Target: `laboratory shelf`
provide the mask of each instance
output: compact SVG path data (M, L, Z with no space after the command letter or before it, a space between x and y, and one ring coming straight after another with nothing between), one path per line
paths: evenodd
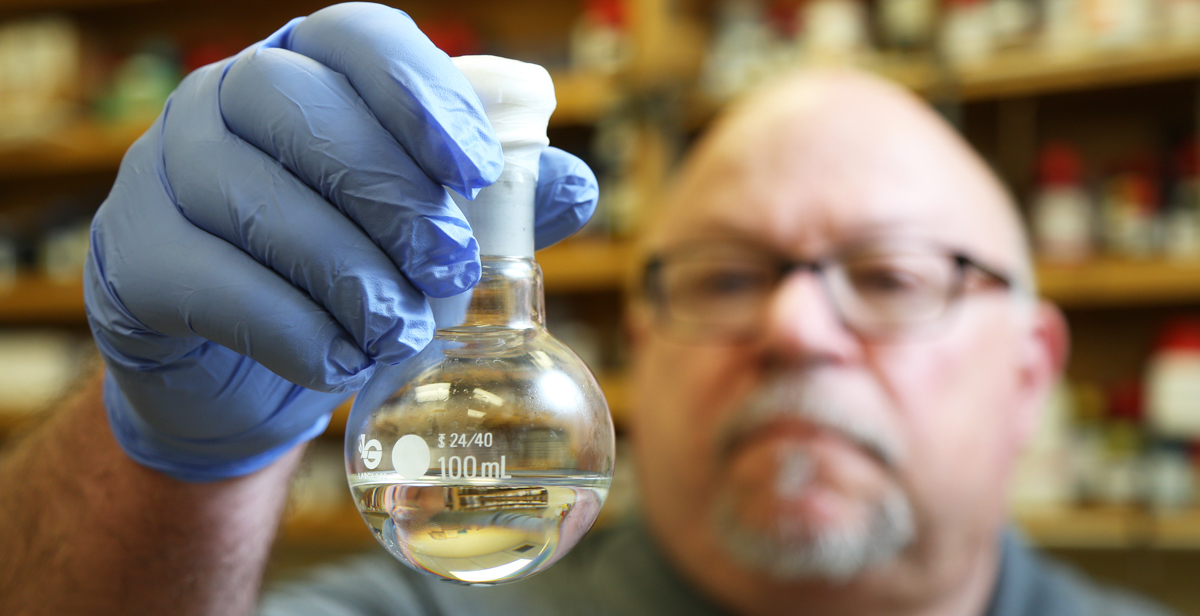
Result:
M125 5L147 4L155 0L0 0L0 11L7 12L13 12L33 10L43 11L98 8L107 8Z
M1039 265L1037 273L1041 294L1064 308L1086 308L1161 305L1200 302L1200 262L1172 261L1157 259L1138 260L1101 259L1077 265Z
M1152 517L1144 511L1128 506L1112 506L1080 507L1065 506L1038 510L1016 512L1013 516L1014 523L1032 542L1043 547L1056 548L1124 548L1136 545L1148 545L1154 542ZM1200 525L1195 530L1200 533Z
M1037 272L1041 294L1065 308L1081 308L1162 305L1200 302L1200 262L1179 262L1160 260L1136 260L1103 259L1078 265L1038 265ZM572 240L539 252L537 258L544 271L547 291L551 293L600 292L619 290L626 287L635 274L637 249L633 241ZM0 292L0 325L63 324L83 325L85 321L80 281L59 282L35 274L22 274L11 288Z
M125 152L137 137L145 131L151 120L115 126L105 126L89 121L79 121L43 137L0 142L0 180L27 178L40 178L48 176L107 171L116 171Z
M93 172L116 171L125 152L152 122L153 118L113 126L102 125L92 121L80 120L48 135L22 140L0 141L0 180L36 178ZM550 126L567 126L593 123L607 115L619 104L622 94L612 77L604 75L566 72L551 74L556 84L557 108L550 120Z
M637 248L633 240L613 241L597 239L573 239L538 252L535 256L543 271L546 290L553 292L611 291L621 288L633 278Z
M940 68L927 58L886 55L865 61L862 67L898 83L926 97L971 102L1126 86L1200 77L1200 42L1186 45L1168 45L1156 44L1138 48L1115 50L1096 50L1069 56L1053 56L1036 49L1003 52L977 65L955 69ZM712 118L723 105L695 92L691 95L686 116L688 126L698 127Z
M1155 44L1139 48L1092 51L1073 56L1056 56L1034 49L1003 53L976 67L960 69L954 73L958 96L967 101L1047 94L1060 92L1124 86L1200 76L1200 44L1178 45Z
M337 504L319 512L315 512L299 510L290 512L284 518L280 528L278 541L294 545L302 545L314 547L336 547L360 545L364 547L375 544L373 536L347 495L345 502Z
M550 73L554 82L557 106L549 121L551 126L577 125L594 123L612 112L622 100L623 93L613 76L593 73L567 71Z
M1200 507L1195 506L1181 509L1156 512L1145 508L1129 506L1111 506L1077 507L1065 506L1038 512L1025 512L1014 515L1015 523L1033 542L1044 547L1077 549L1082 548L1118 549L1136 547L1169 550L1200 550Z
M1135 548L1177 550L1200 549L1200 510L1192 509L1171 513L1155 514L1138 508L1125 506L1100 506L1096 507L1066 507L1037 512L1018 513L1013 516L1014 525L1033 543L1044 548L1067 549L1122 549ZM370 532L349 500L318 512L296 510L286 517L282 526L280 540L294 545L331 546L354 544L368 545L373 543Z
M1077 265L1038 265L1037 273L1041 295L1065 308L1081 308L1162 305L1200 302L1200 262L1178 262L1159 260L1133 260L1104 259ZM635 274L637 248L632 241L572 240L539 252L537 258L544 271L547 291L551 293L602 292L624 289ZM82 286L79 281L58 282L35 274L22 274L11 288L0 292L0 325L42 324L68 324L83 325L85 321Z
M936 65L929 59L901 54L886 54L861 63L858 68L874 73L922 95L929 95L940 92L934 87L943 82L940 78L941 73ZM716 99L695 87L686 92L682 112L683 123L689 130L699 130L716 117L726 105L736 102L740 97L740 92L725 100ZM693 55L703 56L704 50L694 50Z
M632 412L631 406L632 404L630 388L630 381L627 374L612 374L608 375L597 375L598 382L606 398L616 429L621 430L628 425L629 417Z
M539 252L537 257L545 273L546 287L549 292L606 291L620 288L625 278L634 249L631 243L596 240L572 240ZM0 324L7 325L33 324L84 324L86 316L84 311L82 284L79 280L57 281L35 274L27 273L19 276L13 286L0 291Z
M27 410L9 409L0 409L0 443L9 436L16 433L35 419L35 413Z
M0 292L0 324L7 326L12 325L54 324L84 325L86 318L83 302L83 292L81 280L57 281L43 276L31 274L23 274L18 276L14 285Z
M1200 510L1194 509L1186 509L1173 512L1165 512L1157 515L1152 518L1154 542L1155 546L1165 549L1200 549Z
M625 425L629 411L628 379L622 374L613 374L609 375L597 375L597 379L606 397L615 423L619 429ZM0 408L0 442L35 418L36 411L27 409L8 409ZM335 410L328 427L322 438L341 440L344 436L346 424L353 400L352 396Z

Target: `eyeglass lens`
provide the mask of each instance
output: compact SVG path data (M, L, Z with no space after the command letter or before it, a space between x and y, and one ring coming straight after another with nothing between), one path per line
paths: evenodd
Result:
M836 310L849 327L866 333L885 334L938 319L945 311L961 284L962 272L954 258L945 252L926 248L881 246L848 252L817 265ZM774 293L782 278L795 266L762 251L713 245L681 250L663 257L658 275L660 309L671 327L692 335L721 337L751 335L761 326Z

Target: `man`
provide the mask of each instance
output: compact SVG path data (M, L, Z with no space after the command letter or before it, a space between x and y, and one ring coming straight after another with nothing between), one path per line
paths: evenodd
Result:
M1140 601L1100 589L1044 562L1005 531L1005 487L1015 458L1065 357L1066 331L1058 311L1035 300L1024 238L1011 202L992 174L953 131L911 95L858 73L799 75L756 95L728 115L693 153L650 235L645 297L634 309L636 403L633 424L644 515L596 532L546 573L508 586L480 590L429 581L382 555L371 556L270 595L261 608L267 614L602 614L1009 615L1161 614ZM473 284L473 245L438 185L468 192L495 178L493 142L452 69L400 14L371 5L339 5L292 24L240 58L201 70L182 85L155 128L132 149L94 227L88 286L89 318L108 367L102 414L98 384L24 442L1 467L0 612L237 614L250 611L300 443L324 426L330 408L380 361L402 362L429 339L429 321L421 294L449 295ZM543 157L538 209L540 245L568 234L588 215L594 179L578 163L553 152Z

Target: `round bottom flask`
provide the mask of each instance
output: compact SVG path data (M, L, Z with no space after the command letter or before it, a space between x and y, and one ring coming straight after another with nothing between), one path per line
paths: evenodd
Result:
M392 555L416 569L456 583L490 585L517 580L547 568L574 546L593 524L607 495L614 464L613 427L603 395L584 362L543 328L541 271L531 258L484 257L480 284L471 292L434 306L436 310L454 312L460 325L437 330L434 341L415 358L397 367L382 367L356 398L347 429L347 469L353 498L376 538Z

